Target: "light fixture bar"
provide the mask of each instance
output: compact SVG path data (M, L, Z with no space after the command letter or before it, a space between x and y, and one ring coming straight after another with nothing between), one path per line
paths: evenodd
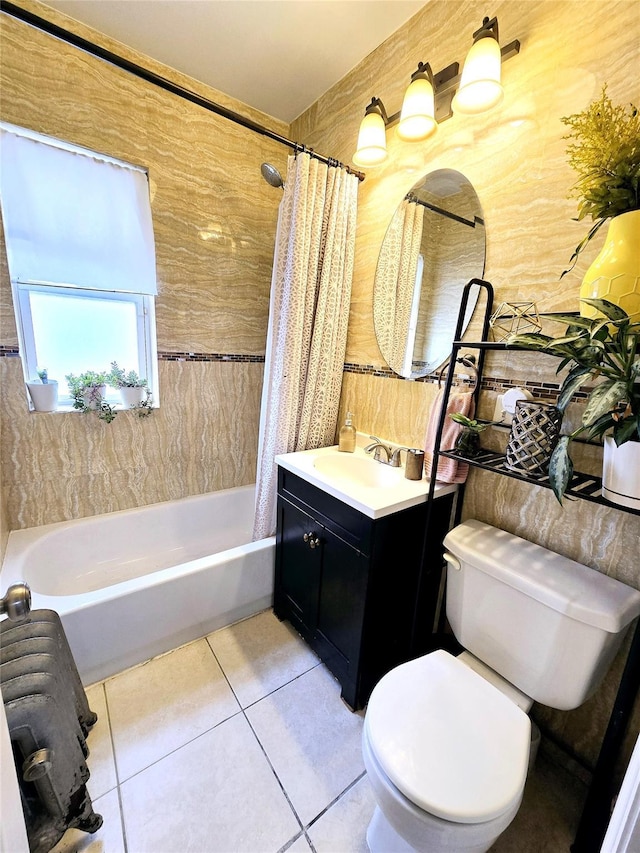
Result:
M520 50L520 41L516 39L498 50L498 19L485 17L481 26L474 34L474 59L480 48L476 43L489 39L488 49L495 75L490 74L472 87L467 85L471 80L468 73L461 72L459 62L454 62L432 75L428 63L419 63L417 72L412 75L410 85L405 94L405 104L411 97L413 109L407 114L413 123L413 128L403 119L399 136L406 141L422 141L433 133L436 125L453 116L453 105L457 112L472 113L483 112L496 104L502 97L499 69L502 62L518 54ZM380 136L383 122L385 130L401 121L403 109L388 116L381 98L374 97L366 110L363 126L378 121L378 137L375 150L379 153L375 162L369 161L368 165L376 165L386 159L386 145ZM363 147L364 141L359 138L353 161L358 165L364 165L371 152ZM415 79L428 77L433 91L433 98L429 85L423 85L417 96L423 98L419 107L415 107L414 88ZM433 112L421 108L428 95L432 102ZM463 77L464 97L459 94ZM421 136L421 124L426 130ZM419 125L415 128L414 114ZM373 111L376 115L375 119L370 115ZM483 74L487 73L483 64ZM483 59L487 52L483 50Z

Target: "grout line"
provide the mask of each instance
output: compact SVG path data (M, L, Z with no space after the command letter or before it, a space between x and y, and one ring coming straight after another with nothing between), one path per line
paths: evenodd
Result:
M128 848L125 823L121 789L113 732L110 716L109 703L106 688L106 679L102 683L102 688L109 732L114 770L116 779L116 789L118 801L122 836L123 841L124 853L128 853Z
M301 829L304 831L304 826L285 789L270 759L255 730L243 709L243 715L268 763L275 778Z
M339 800L359 782L366 776L366 770L360 774L348 785L320 812L319 812L305 828L305 833L311 827L333 807Z

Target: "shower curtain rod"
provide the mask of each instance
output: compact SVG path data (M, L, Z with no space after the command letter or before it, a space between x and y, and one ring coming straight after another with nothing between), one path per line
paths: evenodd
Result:
M479 224L484 226L484 220L478 216L474 216L474 220L472 221L429 203L420 199L414 193L408 193L404 198L410 203L414 203L422 206L447 218L449 218L460 223L468 226L474 228Z
M353 174L362 182L365 177L364 173L355 170L334 158L324 157L303 144L295 142L233 111L171 81L98 45L36 15L7 0L1 0L0 11L34 27L161 88L235 123L293 149L295 153L307 153L312 157L330 166L344 168L349 174Z

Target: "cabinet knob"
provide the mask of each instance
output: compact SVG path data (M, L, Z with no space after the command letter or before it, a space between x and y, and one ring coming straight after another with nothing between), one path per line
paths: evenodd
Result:
M303 538L304 542L309 544L310 548L314 549L320 545L320 539L316 536L314 532L310 532L308 533L304 533Z

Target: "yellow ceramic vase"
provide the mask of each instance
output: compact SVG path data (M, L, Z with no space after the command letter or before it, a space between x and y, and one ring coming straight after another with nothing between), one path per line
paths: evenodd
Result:
M610 220L606 239L603 248L585 274L580 291L580 298L590 298L605 299L623 308L635 322L640 322L640 210L634 210L619 215ZM589 306L581 302L580 313L586 317L602 317Z

